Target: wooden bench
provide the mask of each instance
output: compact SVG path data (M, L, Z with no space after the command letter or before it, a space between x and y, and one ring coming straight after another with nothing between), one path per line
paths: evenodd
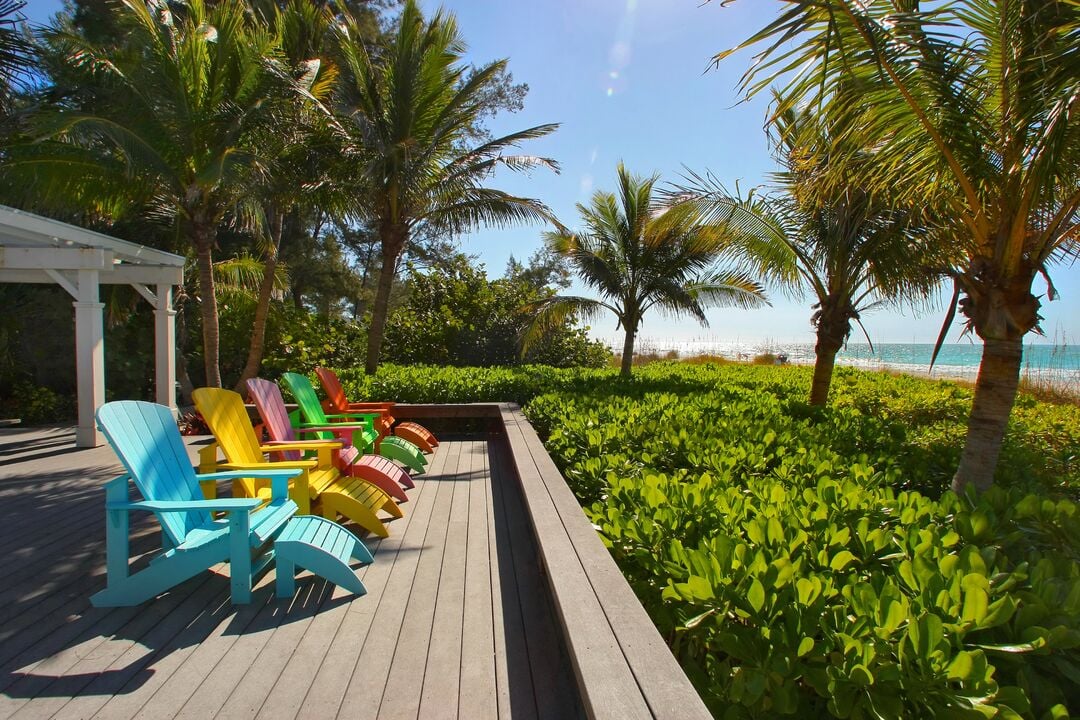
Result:
M395 405L397 418L424 419L487 419L492 432L506 442L509 476L518 480L539 552L548 591L560 625L561 639L572 664L583 708L590 718L707 720L712 717L607 550L528 420L516 404Z

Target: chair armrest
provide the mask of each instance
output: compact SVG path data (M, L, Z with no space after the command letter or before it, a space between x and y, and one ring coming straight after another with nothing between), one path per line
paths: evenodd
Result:
M334 464L336 455L346 444L338 440L315 440L313 441L284 442L275 443L271 445L264 445L259 448L264 452L273 452L295 450L316 450L318 467L328 468Z
M329 419L343 419L360 418L366 422L372 422L382 414L378 412L367 413L357 412L355 413L329 414L324 416Z
M315 469L318 465L317 461L313 460L299 460L295 461L268 461L260 463L224 463L220 466L232 470L258 471L268 469L307 470ZM253 477L252 472L242 476L243 477Z
M302 475L302 469L263 469L256 472L248 471L232 471L201 474L197 475L198 481L217 480L228 480L246 478L273 479L279 477L289 479Z
M176 512L200 510L211 512L248 512L257 508L262 504L261 500L254 498L224 498L212 500L166 501L107 502L106 507L110 510L145 511L154 512Z
M196 476L200 483L208 481L227 480L250 478L269 479L271 483L271 501L288 499L288 481L292 479L303 475L304 469L278 469L262 469L254 472L248 471L233 471L209 473Z
M260 450L264 452L271 452L295 450L301 450L340 449L345 445L341 442L336 440L311 440L313 441L281 442L276 442L260 446Z
M299 428L293 428L298 433L305 433L330 432L340 434L351 432L357 428L366 428L366 425L339 423L340 424L322 425L316 425L306 426ZM327 440L323 442L337 442Z

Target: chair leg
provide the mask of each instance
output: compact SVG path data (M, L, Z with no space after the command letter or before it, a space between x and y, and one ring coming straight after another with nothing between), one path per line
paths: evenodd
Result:
M230 548L230 580L232 600L233 604L246 604L251 602L252 592L252 567L250 543L250 528L249 515L245 512L234 512L229 514L230 530L229 542Z
M295 593L296 584L295 581L295 564L289 560L283 559L279 556L276 560L276 596L279 598L291 598Z

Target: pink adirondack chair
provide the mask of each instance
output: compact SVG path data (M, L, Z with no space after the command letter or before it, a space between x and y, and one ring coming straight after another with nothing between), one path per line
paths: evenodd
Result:
M271 440L270 444L295 442L297 433L331 432L346 445L337 455L335 463L342 474L361 478L374 484L399 502L408 501L402 486L413 489L414 484L406 471L388 459L374 455L361 455L358 450L350 445L352 429L348 427L334 426L296 430L291 425L280 388L272 382L259 378L246 380L249 395L256 406L263 424ZM297 460L301 457L299 451L284 451L279 454L283 460Z

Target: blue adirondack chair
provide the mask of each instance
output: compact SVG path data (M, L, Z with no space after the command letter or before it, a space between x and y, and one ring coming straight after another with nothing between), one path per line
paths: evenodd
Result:
M90 598L94 606L133 606L153 598L180 583L226 560L230 563L232 602L250 603L253 583L270 567L274 555L268 545L297 512L297 505L288 498L288 481L302 471L261 469L195 475L181 436L169 408L141 401L118 401L105 404L96 413L97 422L128 473L106 483L106 517L107 587ZM129 565L129 514L134 511L153 511L162 526L162 552L151 560L149 566L131 575ZM254 477L271 481L271 498L268 504L253 498L203 499L199 483ZM129 478L145 500L129 501ZM226 519L215 519L212 513L225 512Z

